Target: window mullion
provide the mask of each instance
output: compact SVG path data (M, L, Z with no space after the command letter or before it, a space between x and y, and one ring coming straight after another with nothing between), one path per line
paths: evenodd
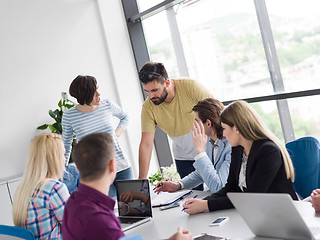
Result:
M174 49L176 57L180 76L189 77L189 73L188 70L185 56L182 43L181 37L178 26L176 18L176 14L173 7L166 9L166 12L169 26Z
M254 0L256 11L260 29L265 52L269 70L274 92L276 93L280 93L285 91L279 63L276 50L273 36L265 2L264 0ZM277 106L285 142L291 141L295 139L293 127L289 110L288 104L286 99L282 100L277 100Z

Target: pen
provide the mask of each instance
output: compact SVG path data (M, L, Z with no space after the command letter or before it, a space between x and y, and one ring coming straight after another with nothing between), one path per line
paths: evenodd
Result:
M196 195L192 198L197 198L198 195ZM180 211L184 211L186 209L184 208Z
M190 191L186 193L172 202L169 204L172 204L181 200L188 196L188 195L192 193L192 191Z
M153 190L157 189L158 187L163 186L163 183L160 183L158 186L153 188Z

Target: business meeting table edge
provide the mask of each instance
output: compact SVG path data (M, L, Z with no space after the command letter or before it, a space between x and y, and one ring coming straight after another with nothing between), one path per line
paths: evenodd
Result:
M188 199L198 195L197 198L201 199L211 194L207 191L193 191L189 197L179 202L181 206L161 211L159 208L153 208L153 216L152 220L125 232L126 235L130 236L139 234L146 240L167 239L176 232L179 226L189 230L192 234L194 236L204 233L210 234L216 236L232 239L254 239L258 240L269 239L269 238L256 237L251 231L243 219L235 209L230 209L211 212L207 212L191 215L188 214L182 211L182 204ZM294 203L308 225L316 225L320 227L320 217L318 213L317 215L309 202L297 202ZM229 220L225 224L218 226L209 226L210 223L218 217L229 217Z

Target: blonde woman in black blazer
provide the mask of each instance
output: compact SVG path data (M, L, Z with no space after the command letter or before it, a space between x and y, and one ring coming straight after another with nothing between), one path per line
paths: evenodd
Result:
M243 101L235 101L225 108L221 114L221 120L223 129L223 134L232 147L231 162L228 179L226 185L218 192L207 197L203 200L197 199L190 199L184 203L185 213L194 214L208 210L212 211L233 208L233 206L226 194L228 192L250 192L273 193L287 193L291 195L292 199L298 200L292 184L294 180L294 170L292 162L288 153L285 147L275 135L268 130L262 121L259 116L249 104Z

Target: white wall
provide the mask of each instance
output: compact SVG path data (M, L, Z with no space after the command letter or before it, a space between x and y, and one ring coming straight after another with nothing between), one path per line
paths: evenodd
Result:
M10 178L22 174L24 166L30 139L41 131L36 130L36 127L45 123L53 123L48 114L48 109L56 109L61 91L67 91L72 80L79 74L93 75L97 78L102 98L108 98L117 103L130 114L130 122L127 133L121 137L120 142L133 164L137 164L138 155L138 146L140 138L140 110L143 102L123 13L121 1L117 0L16 0L1 0L0 5L0 62L1 74L0 101L2 105L0 120L1 131L0 138L0 179ZM150 172L154 172L158 167L154 158ZM133 168L136 177L138 164Z

